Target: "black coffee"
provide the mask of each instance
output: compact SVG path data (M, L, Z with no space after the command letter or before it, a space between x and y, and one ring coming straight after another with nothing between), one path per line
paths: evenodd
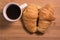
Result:
M13 4L9 6L6 11L7 16L11 19L16 19L20 16L21 12L20 8L16 5Z

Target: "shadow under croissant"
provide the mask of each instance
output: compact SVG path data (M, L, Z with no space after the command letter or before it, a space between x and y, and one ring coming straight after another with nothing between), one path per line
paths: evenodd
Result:
M12 22L9 22L6 20L5 19L3 16L3 14L4 13L0 12L0 30L4 30L8 29L11 23Z
M37 35L43 35L44 33L37 31L34 33Z
M37 31L34 33L38 35L42 35L45 34L37 30ZM38 16L36 23L37 25L36 26L38 27L39 18Z

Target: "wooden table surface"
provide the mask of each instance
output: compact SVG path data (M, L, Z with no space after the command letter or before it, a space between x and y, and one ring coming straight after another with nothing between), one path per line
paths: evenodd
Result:
M0 0L0 40L60 40L60 1L58 0ZM10 2L15 2L21 5L21 4L26 2L29 3L34 3L40 5L41 7L48 3L50 3L54 5L55 9L55 15L56 19L48 29L44 35L38 34L40 35L36 34L30 34L25 30L23 25L21 21L19 20L15 22L12 23L5 20L2 14L2 11L4 7L7 3L9 3ZM1 29L1 27L2 27L2 28Z

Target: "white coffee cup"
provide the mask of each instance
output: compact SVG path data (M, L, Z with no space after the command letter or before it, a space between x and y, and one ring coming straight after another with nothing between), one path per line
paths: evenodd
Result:
M14 22L15 21L19 20L21 17L22 16L22 10L25 9L27 7L27 3L22 4L21 6L14 2L9 3L4 7L4 9L3 9L3 15L5 19L8 21ZM13 19L14 15L16 15L15 17L16 17L16 19ZM17 14L20 13L18 17ZM9 15L11 16L9 17ZM7 13L10 13L10 14ZM12 17L10 18L10 17ZM16 8L15 8L16 7ZM9 8L10 8L10 9ZM19 11L20 11L20 12ZM15 13L15 14L14 14ZM12 18L12 19L11 19Z

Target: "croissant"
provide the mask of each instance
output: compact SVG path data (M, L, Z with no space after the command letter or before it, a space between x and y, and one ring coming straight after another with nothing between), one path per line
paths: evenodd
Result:
M51 4L47 4L46 6L40 9L39 15L39 19L44 20L52 21L55 20L54 13L54 9Z
M23 18L22 16L24 24L26 28L29 32L33 33L37 31L37 27L36 24L38 16L38 10L39 6L38 8L35 4L28 4L28 7L24 10L23 14Z
M46 29L50 26L52 21L55 20L54 14L54 10L52 6L49 4L39 10L39 18L38 27L38 31L44 33Z

